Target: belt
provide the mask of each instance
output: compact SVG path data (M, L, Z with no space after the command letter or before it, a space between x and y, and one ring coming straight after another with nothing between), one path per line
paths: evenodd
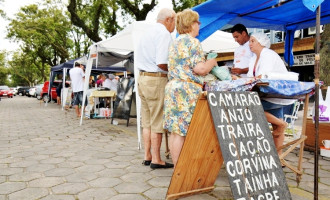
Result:
M159 77L167 77L167 74L159 72L141 72L141 70L139 74L142 76L146 76Z

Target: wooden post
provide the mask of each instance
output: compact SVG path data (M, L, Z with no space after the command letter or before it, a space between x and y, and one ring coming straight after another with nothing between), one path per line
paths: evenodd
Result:
M304 109L303 120L302 129L301 138L306 136L306 124L308 112L309 96L309 94L306 94L305 98ZM297 167L298 171L302 171L302 162L304 150L305 142L304 140L300 145L299 156L298 165ZM299 186L300 183L302 174L296 174L296 180Z
M202 96L198 101L187 134L185 141L176 166L174 170L170 184L167 193L166 199L169 200L176 199L182 197L196 194L210 191L214 188L214 184L223 163L223 159L220 148L210 109L206 97Z

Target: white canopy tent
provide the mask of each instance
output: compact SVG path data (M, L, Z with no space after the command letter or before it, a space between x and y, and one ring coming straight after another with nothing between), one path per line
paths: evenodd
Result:
M202 42L201 41L202 47L204 52L209 52L211 51L219 53L230 52L234 52L234 51L239 45L234 39L231 33L226 32L222 31L216 31Z
M105 53L114 53L119 54L124 56L130 54L136 50L138 40L146 30L151 27L153 23L142 21L135 21L127 27L122 31L107 40L101 41L90 46L90 50L89 55L87 62L85 73L84 91L83 98L84 100L86 97L86 93L88 86L88 82L92 65L95 63L97 67L102 67ZM140 116L140 99L136 89L135 90L136 94L137 120L138 144L138 148L141 149L141 139ZM134 72L135 82L138 78L138 70L134 67ZM80 126L82 123L83 117L82 113L80 121ZM83 100L82 112L83 114L84 103L85 103Z
M85 76L84 89L83 99L87 98L86 97L86 93L88 86L88 82L91 70L93 64L98 67L102 67L106 65L110 65L112 63L107 63L107 54L115 54L124 58L133 52L135 52L140 38L146 30L148 30L155 23L143 21L135 21L127 27L122 31L107 40L101 41L90 46L90 50L85 72ZM229 52L234 50L238 45L234 40L231 35L231 33L226 33L222 31L218 31L201 43L205 52L212 51L217 52ZM140 123L141 101L138 94L138 90L136 88L134 89L136 100L137 125L138 143L138 148L141 149L141 130ZM138 69L134 66L134 72L135 82L137 82L139 76ZM82 124L83 116L83 112L84 102L83 102L81 119L80 120L80 125Z

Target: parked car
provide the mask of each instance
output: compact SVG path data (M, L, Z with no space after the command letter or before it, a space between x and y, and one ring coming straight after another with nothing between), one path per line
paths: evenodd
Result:
M15 87L11 87L10 89L13 93L14 96L18 95L17 94L17 88Z
M0 97L4 97L13 98L13 93L8 86L4 85L0 86Z
M45 81L45 82L42 88L40 95L44 102L50 102L52 100L57 101L57 96L56 89L59 84L62 84L62 81L57 81L56 79L53 83L51 90L51 100L48 96L49 81ZM66 82L66 86L64 87L69 87L70 85L70 83L68 82Z
M36 90L36 94L35 94L37 99L40 100L41 98L41 91L44 85L45 84L39 84L35 86Z
M29 92L29 88L31 87L19 87L18 90L17 94L20 96L24 96Z
M29 94L26 96L31 97L36 97L36 88L35 87L31 87L29 90Z

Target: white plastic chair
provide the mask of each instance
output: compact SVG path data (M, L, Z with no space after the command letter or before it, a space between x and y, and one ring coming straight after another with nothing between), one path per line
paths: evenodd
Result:
M290 122L288 124L288 128L291 128L292 130L292 135L294 132L294 124L297 119L298 119L298 113L300 105L304 103L298 100L294 103L292 114L291 115L287 114L284 114L284 120L286 123L289 118L290 120Z

